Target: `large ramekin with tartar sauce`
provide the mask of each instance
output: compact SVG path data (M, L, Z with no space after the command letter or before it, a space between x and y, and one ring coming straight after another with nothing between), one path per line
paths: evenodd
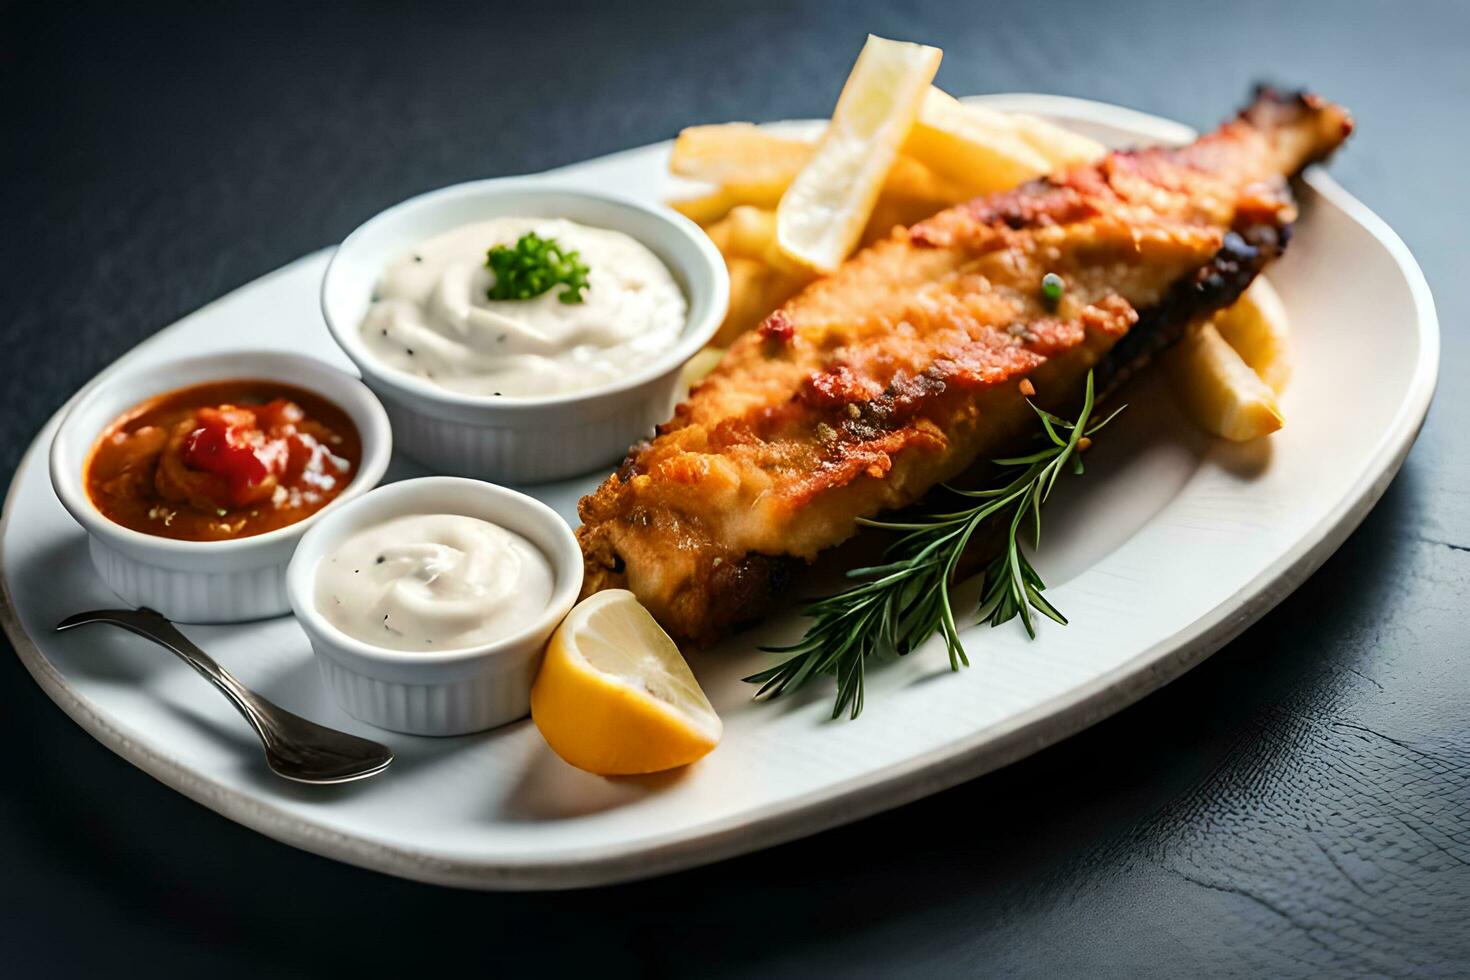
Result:
M416 197L378 214L347 237L330 263L322 287L322 308L330 332L389 411L398 448L439 472L511 483L543 482L590 472L614 463L669 416L679 392L680 368L712 338L726 312L730 284L723 258L699 227L678 213L612 194L562 187L542 178L508 178L460 184Z

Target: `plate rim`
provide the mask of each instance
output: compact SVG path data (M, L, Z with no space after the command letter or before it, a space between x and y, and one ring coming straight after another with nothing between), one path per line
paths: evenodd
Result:
M1273 563L1204 615L1096 678L959 741L751 813L736 815L646 840L631 852L625 844L598 845L545 857L498 856L492 861L455 858L348 834L223 784L146 745L136 734L114 723L65 680L21 626L0 549L0 624L30 675L63 712L105 746L168 787L235 822L288 845L352 865L420 881L463 888L532 890L586 887L640 879L726 859L843 825L897 807L1008 765L1092 726L1187 672L1247 628L1301 585L1357 528L1398 473L1423 424L1437 385L1440 350L1438 317L1428 283L1409 249L1389 225L1318 167L1305 175L1308 185L1368 231L1388 252L1408 285L1420 347L1406 395L1362 472L1330 510ZM1068 96L1008 93L971 98L1039 114L1074 116L1173 139L1191 130L1176 122L1120 106ZM326 248L306 255L234 289L144 339L79 390L78 395L164 335L236 294L324 256ZM21 476L33 464L75 394L44 423L14 471L0 514L0 538L7 530Z

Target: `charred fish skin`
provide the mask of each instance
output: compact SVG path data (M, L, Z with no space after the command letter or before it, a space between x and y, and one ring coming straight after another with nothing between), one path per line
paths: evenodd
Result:
M1212 260L1192 277L1175 284L1160 303L1140 313L1137 323L1113 348L1094 370L1098 401L1106 400L1158 355L1180 339L1191 324L1206 319L1235 303L1264 268L1282 254L1289 240L1292 224L1257 225L1239 232L1228 233L1220 250Z
M858 253L834 274L809 286L737 343L651 440L633 449L622 467L579 504L586 594L610 587L630 588L678 641L705 644L763 613L788 590L792 569L855 533L858 519L905 506L982 458L1000 455L1033 424L1021 380L1044 408L1063 408L1075 400L1090 369L1107 389L1116 388L1197 320L1230 304L1285 247L1296 212L1287 180L1340 145L1352 127L1346 111L1313 97L1264 92L1238 117L1189 146L1129 151L941 212ZM1067 283L1059 301L1043 297L1039 284L1048 272Z

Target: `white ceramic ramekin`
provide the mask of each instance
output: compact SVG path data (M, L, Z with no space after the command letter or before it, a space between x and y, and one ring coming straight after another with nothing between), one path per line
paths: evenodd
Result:
M529 691L549 636L574 604L582 586L583 562L581 553L570 527L545 504L518 492L476 480L450 477L428 477L386 485L329 514L303 537L286 575L291 604L312 645L324 680L342 707L354 717L386 729L420 735L447 736L479 731L523 718L529 711ZM522 631L482 646L433 652L391 650L360 641L335 628L315 607L316 575L319 562L345 539L360 530L404 515L454 513L486 520L522 535L543 552L554 572L553 594L543 614Z
M174 621L193 623L235 622L282 615L290 609L285 587L286 567L298 540L320 516L376 485L386 470L392 450L392 435L384 408L359 380L322 362L296 354L239 351L190 358L125 373L101 375L76 396L58 428L50 450L50 476L59 500L88 533L91 558L103 581L130 605L152 607ZM91 447L107 425L146 398L178 388L227 379L268 379L306 389L338 405L352 420L361 436L362 458L354 478L331 505L299 522L264 534L227 541L188 541L163 538L126 528L104 517L90 502L83 481L83 469Z
M561 188L543 178L508 178L459 184L416 197L376 215L346 238L327 267L322 290L322 309L331 333L388 409L400 449L436 471L512 483L540 482L589 472L620 460L630 446L668 418L678 392L681 366L712 338L727 310L729 285L725 263L705 233L678 213L609 194ZM689 315L677 344L613 386L536 399L458 394L378 361L366 347L359 329L383 269L422 241L465 224L501 216L557 217L622 232L642 242L666 264L688 299Z

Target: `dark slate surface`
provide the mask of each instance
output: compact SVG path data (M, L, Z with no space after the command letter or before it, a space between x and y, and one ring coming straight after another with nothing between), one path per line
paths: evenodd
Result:
M1361 129L1334 172L1406 238L1436 290L1444 333L1443 384L1420 441L1379 507L1333 559L1291 599L1202 667L1117 717L1024 763L883 816L768 852L633 886L554 895L476 895L401 882L296 852L243 829L167 790L96 744L46 699L12 656L0 656L7 776L0 797L0 974L319 975L337 970L427 976L452 955L463 969L599 967L642 974L895 975L1457 974L1470 970L1470 711L1463 610L1470 581L1467 421L1466 258L1470 6L1458 3L995 3L495 4L185 5L123 16L118 5L0 6L0 372L0 471L9 472L47 416L85 379L154 331L217 296L340 237L371 212L413 193L463 179L538 169L668 137L689 122L826 115L865 30L944 46L940 83L956 93L1028 89L1091 96L1207 126L1239 102L1254 79L1311 85L1356 109Z

